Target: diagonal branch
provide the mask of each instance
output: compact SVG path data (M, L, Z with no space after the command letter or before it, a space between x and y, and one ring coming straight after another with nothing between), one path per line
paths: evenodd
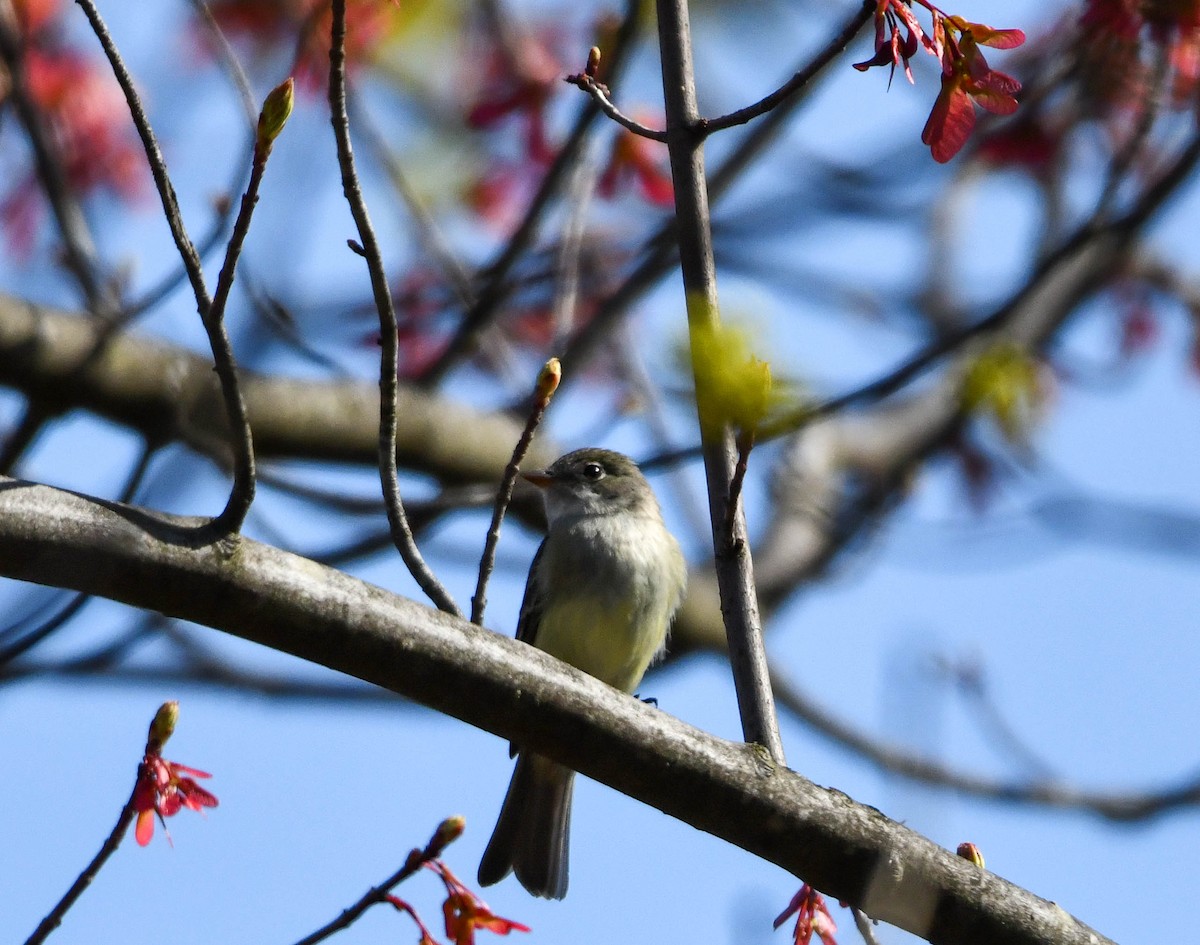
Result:
M1058 906L976 867L874 810L772 763L759 748L730 743L689 726L525 645L297 557L243 538L234 568L219 545L196 546L190 521L12 480L0 480L0 575L71 588L210 626L375 683L530 748L781 866L872 916L944 945L1112 945Z

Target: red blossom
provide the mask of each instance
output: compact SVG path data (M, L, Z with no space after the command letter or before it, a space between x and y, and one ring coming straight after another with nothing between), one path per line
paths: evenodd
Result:
M1013 77L990 69L979 47L1010 49L1025 43L1025 33L1016 29L998 29L946 14L927 0L912 0L929 11L932 19L932 31L923 31L908 0L875 0L876 54L872 59L854 64L855 69L864 71L874 66L890 65L893 76L896 65L902 65L907 79L913 81L909 61L921 47L939 59L942 67L942 87L922 134L922 142L930 146L935 160L945 163L961 150L975 125L975 103L996 114L1009 115L1018 108L1015 96L1021 85Z
M829 912L823 895L805 883L785 909L774 921L773 928L777 929L795 913L797 919L793 934L794 945L809 945L814 934L826 945L837 945L834 936L837 930L837 926Z
M643 198L654 205L670 207L674 204L673 182L664 161L664 147L659 143L623 128L615 136L608 162L598 181L597 190L601 196L612 198L629 181L635 182Z
M853 64L853 68L863 72L874 66L890 65L889 87L897 65L902 65L909 82L914 82L908 61L916 54L921 43L930 48L930 39L926 37L909 5L901 0L878 0L874 17L876 33L875 55L872 59ZM906 34L901 38L901 23Z
M482 78L478 94L467 110L466 122L472 128L493 129L510 118L517 118L523 124L526 156L537 165L544 166L554 159L554 151L549 142L546 129L545 110L565 70L541 40L528 34L521 38L515 49L504 48L498 40L490 40L486 49L477 56L475 65L481 66Z
M441 860L434 860L425 865L439 876L446 888L447 898L442 906L446 933L456 945L472 945L475 941L475 930L480 929L500 935L507 935L514 931L529 932L529 927L516 921L497 916L483 900L456 877Z
M943 18L938 20L943 62L942 88L921 135L922 142L930 146L933 158L941 164L951 160L964 145L975 125L975 103L998 115L1012 114L1019 107L1015 95L1022 86L1013 77L991 69L979 48L980 43L1005 49L1024 41L1024 34L1017 30L996 30L956 18Z
M178 709L176 701L162 704L151 725L143 759L139 766L133 797L133 805L136 815L135 837L139 845L146 846L153 836L155 817L162 823L166 833L165 819L185 808L200 812L204 807L218 807L218 798L196 783L195 778L210 778L208 773L163 759L161 755L162 747L173 731Z

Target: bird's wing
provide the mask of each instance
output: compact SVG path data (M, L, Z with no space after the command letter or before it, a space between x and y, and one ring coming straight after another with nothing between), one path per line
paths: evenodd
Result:
M535 646L543 607L543 596L542 585L538 578L539 567L547 542L543 540L532 562L519 614L516 636L517 640ZM510 742L510 757L515 756L520 750L516 742Z
M543 610L543 597L542 584L537 578L547 540L543 540L532 562L520 610L516 634L517 640L536 646L536 639Z

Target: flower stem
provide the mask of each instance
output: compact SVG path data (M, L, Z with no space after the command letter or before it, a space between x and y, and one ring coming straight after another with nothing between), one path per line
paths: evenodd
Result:
M123 807L114 827L91 862L79 875L68 891L46 916L25 943L25 945L39 945L60 925L67 911L73 906L120 844L135 814L136 781L135 787L128 800Z

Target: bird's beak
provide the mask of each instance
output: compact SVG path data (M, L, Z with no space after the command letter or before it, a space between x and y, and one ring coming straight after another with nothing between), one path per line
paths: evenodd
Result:
M545 470L526 473L521 473L522 478L534 485L540 488L547 488L554 481L552 476L548 475Z

